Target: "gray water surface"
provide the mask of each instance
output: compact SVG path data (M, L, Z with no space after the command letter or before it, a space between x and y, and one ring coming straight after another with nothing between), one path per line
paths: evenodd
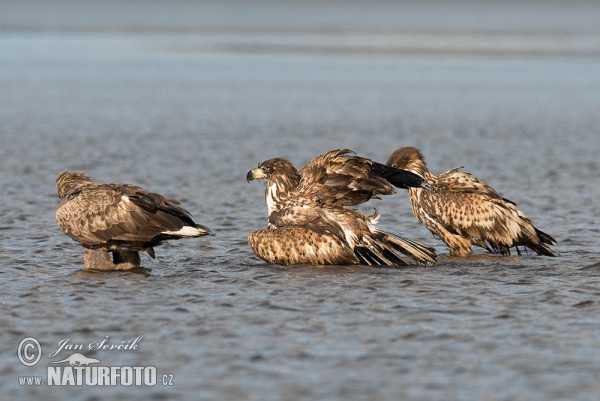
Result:
M309 23L303 33L244 35L234 30L203 32L86 30L79 27L39 29L17 18L18 28L5 25L0 35L0 180L3 201L0 205L0 305L0 366L2 399L93 400L109 396L124 399L290 400L294 399L533 400L596 400L600 391L600 275L599 232L600 66L593 29L578 31L592 42L578 41L577 54L562 45L548 50L546 39L532 40L546 50L528 55L509 43L484 52L455 32L460 53L435 50L436 33L417 51L407 50L397 38L410 38L411 32L372 33L355 30L350 36L324 35L337 48L327 50L311 38ZM329 149L351 148L363 156L384 162L392 151L408 144L422 149L434 174L460 165L518 204L540 229L557 238L560 257L490 255L480 250L465 260L445 257L446 247L414 219L405 191L359 207L367 213L378 207L381 228L432 245L442 256L438 266L407 268L271 266L254 257L245 240L248 232L266 225L263 185L245 183L246 172L265 159L283 156L299 166ZM99 273L84 272L82 249L59 230L53 219L58 203L53 180L64 169L83 171L99 181L133 183L181 201L198 222L212 228L213 236L169 243L156 249L156 259L143 255L144 271ZM130 341L144 335L136 350L83 352L109 366L155 366L159 375L172 374L174 386L134 387L77 387L19 386L18 376L44 376L50 363L71 355L67 349L50 358L62 339L77 344ZM24 337L36 337L44 352L38 365L26 368L17 358L17 346Z

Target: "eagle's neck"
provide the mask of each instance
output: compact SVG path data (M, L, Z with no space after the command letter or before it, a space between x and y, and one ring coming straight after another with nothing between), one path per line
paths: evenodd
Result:
M276 212L284 208L300 181L300 177L297 173L290 175L278 175L277 177L273 177L269 182L266 189L265 196L267 207L267 215L269 216L274 212Z
M84 188L90 185L96 183L92 179L81 173L69 173L67 174L63 173L58 177L57 182L57 193L60 199L64 201L70 196L80 191Z
M423 160L418 160L410 163L408 170L418 175L425 180L427 184L434 185L438 184L438 177L431 173ZM408 189L409 197L411 201L411 205L415 216L421 223L424 223L421 216L420 206L421 204L421 196L423 192L429 190L422 187L412 187Z
M406 170L410 171L424 179L429 183L433 184L433 183L437 182L437 176L436 176L430 172L424 160L418 159L412 161L407 165Z
M433 184L437 183L438 179L438 177L430 172L428 169L421 174L420 175L425 179L427 183L432 184Z

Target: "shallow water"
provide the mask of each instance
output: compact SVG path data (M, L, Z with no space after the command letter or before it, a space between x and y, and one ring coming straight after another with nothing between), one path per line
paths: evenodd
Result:
M287 42L276 47L264 37L254 38L258 48L239 43L237 35L175 32L118 32L5 29L0 34L0 172L3 200L0 209L1 304L0 391L5 399L97 399L107 396L147 399L380 399L593 400L600 391L600 281L599 234L600 65L594 52L578 58L565 51L525 57L516 52L448 54L429 49L415 53L399 47L384 52L355 47L354 39L329 38L347 51L326 52L302 35L300 48ZM395 148L406 145L421 147L434 174L459 165L489 183L559 241L560 257L474 255L465 259L442 257L437 267L377 268L360 266L320 268L270 266L255 257L246 244L247 233L266 224L263 186L245 183L246 172L268 157L285 157L299 166L326 150L346 147L383 162ZM82 249L60 231L53 220L58 202L54 186L55 176L64 169L81 170L100 181L133 183L180 200L199 222L214 230L210 237L168 243L156 249L156 260L143 256L144 271L97 273L84 271ZM132 340L143 334L138 350L86 352L107 366L155 366L159 374L174 374L173 387L39 387L18 385L19 375L45 375L47 365L72 353L67 350L49 358L63 338L75 344ZM382 228L430 244L444 256L446 248L413 219L406 193L360 206L366 212L379 208ZM39 365L28 368L19 363L15 353L20 340L30 336L39 340L44 351Z

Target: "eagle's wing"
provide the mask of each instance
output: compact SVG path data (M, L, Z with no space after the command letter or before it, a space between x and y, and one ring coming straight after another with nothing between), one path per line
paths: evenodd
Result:
M520 229L518 219L518 212L514 203L502 197L484 182L466 173L453 169L438 176L438 182L429 189L422 189L418 207L422 216L421 221L436 234L443 238L445 237L439 231L443 229L469 239L475 244L487 248L486 241L498 243L515 238L519 235ZM436 223L442 226L436 228Z
M438 186L441 191L459 193L474 193L486 196L490 198L503 200L514 205L517 205L515 203L507 199L503 198L491 187L488 184L466 172L460 171L460 168L454 168L444 173L443 173L438 176Z
M376 198L380 194L384 195L396 193L393 185L384 178L381 173L377 173L373 170L374 162L368 159L356 156L348 149L329 151L315 158L298 171L302 178L299 189L306 197L313 197L327 204L356 205L365 202L372 198Z
M162 196L131 185L109 184L93 184L63 201L59 207L56 216L57 223L62 230L81 244L91 246L105 243L110 240L119 241L148 241L161 234L179 236L185 226L192 228L189 232L189 236L199 236L203 232L208 233L208 229L194 223L189 213L175 202L168 200Z
M419 264L435 264L437 259L435 250L427 245L386 232L375 227L379 218L379 214L376 209L374 215L369 216L349 208L329 204L326 208L326 216L338 223L347 242L353 249L363 264L374 265L396 265L400 266L409 264L396 252L401 253L409 257Z
M333 235L337 237L345 243L345 235L344 230L338 221L327 214L324 209L317 205L295 204L278 211L271 213L268 219L269 227L273 228L290 227L301 227L315 232L320 235Z
M435 250L425 245L386 233L373 227L379 215L367 216L344 206L329 204L322 205L296 196L289 196L295 201L290 201L282 208L271 213L268 220L269 229L253 231L248 238L248 242L255 254L269 263L286 264L306 263L317 264L354 264L383 265L404 265L408 264L396 252L401 252L413 258L417 263L430 264L436 261Z

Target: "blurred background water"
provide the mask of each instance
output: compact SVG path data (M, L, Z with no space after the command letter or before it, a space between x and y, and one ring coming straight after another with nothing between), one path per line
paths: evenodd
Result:
M132 399L233 399L596 400L600 391L600 268L598 248L600 115L600 3L592 1L314 1L23 1L0 2L0 181L3 201L0 205L1 306L0 387L2 399L91 400L108 396ZM329 149L350 148L362 155L384 162L394 149L407 145L421 147L434 174L459 166L488 182L559 241L560 257L474 255L465 259L441 258L438 267L374 268L361 266L329 268L269 266L256 258L245 243L248 232L266 225L263 186L246 184L245 173L265 159L284 156L298 166ZM64 169L79 170L102 182L129 182L180 200L215 235L167 244L157 249L156 261L144 256L145 271L96 274L83 271L83 251L55 225L55 176ZM69 355L48 356L64 338L76 343L132 340L143 334L138 350L86 352L106 366L156 366L158 373L175 375L173 387L53 387L19 386L18 376L44 376L49 363ZM443 256L447 249L413 218L405 191L359 208L367 212L379 208L382 228L430 244ZM36 367L24 367L15 355L20 340L31 335L40 341L44 354Z

